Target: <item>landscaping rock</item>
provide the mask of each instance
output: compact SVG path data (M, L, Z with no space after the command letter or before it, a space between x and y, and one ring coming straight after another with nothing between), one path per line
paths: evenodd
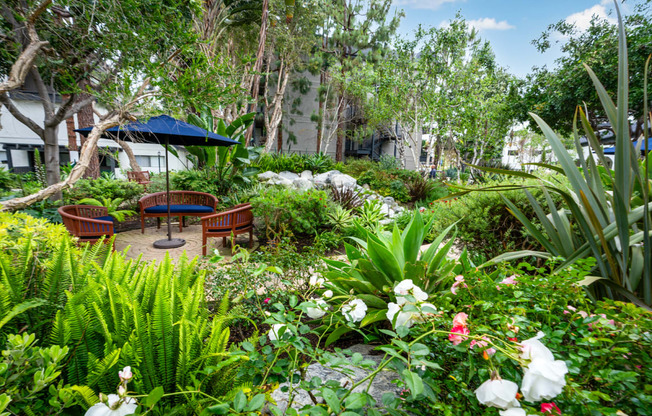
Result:
M389 206L392 207L397 205L397 204L393 197L389 196L383 198L383 202Z
M322 187L331 183L331 177L337 174L341 174L341 172L337 170L332 170L327 172L314 176L313 181L316 186Z
M261 181L265 181L277 178L279 178L279 176L277 173L270 171L266 171L266 172L259 174L258 175L258 180Z
M313 183L309 179L303 178L298 178L293 181L292 182L294 188L301 190L305 190L313 188Z
M299 178L299 177L300 176L295 173L287 171L283 171L278 174L281 178L286 179L292 181Z
M356 179L348 175L344 174L334 174L330 179L332 185L337 188L342 188L347 189L354 188L357 184Z
M308 170L304 170L300 175L300 178L311 180L313 179L313 175L312 171Z
M290 187L293 186L293 181L291 180L280 177L274 179L268 180L268 184L274 185L278 185L286 187Z
M381 206L381 213L382 213L386 216L391 218L390 215L390 211L392 211L389 205L385 203L384 202Z
M370 184L365 184L361 186L366 190L370 190L371 189L369 185Z
M343 386L350 386L369 375L371 371L349 366L346 367L350 374L345 374L335 369L318 364L311 364L306 371L306 380L310 380L315 377L319 377L323 381L336 380ZM382 396L386 393L398 394L398 388L392 381L400 377L393 371L387 370L382 370L375 378L369 388L369 394L376 400L377 406L382 404ZM285 382L271 394L271 398L275 401L280 410L283 412L288 408L288 392L281 392L281 387L289 385ZM373 347L368 345L355 345L349 348L354 353L358 353L362 354L364 360L372 360L378 363L382 360L382 355L371 355L370 353ZM296 410L308 404L314 404L305 390L295 390L292 406ZM354 392L365 392L370 383L366 382L354 389Z

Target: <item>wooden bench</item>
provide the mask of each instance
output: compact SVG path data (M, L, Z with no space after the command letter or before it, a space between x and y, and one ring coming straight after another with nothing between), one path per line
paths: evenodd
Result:
M208 237L223 237L223 246L226 246L227 237L232 236L234 237L240 234L249 233L249 249L253 244L253 222L254 218L251 205L247 203L237 205L226 211L204 217L201 219L202 225L202 253L206 257L207 247L206 249Z
M218 199L212 195L207 193L191 191L170 191L170 209L171 217L179 217L179 231L182 232L183 222L183 217L190 216L197 216L201 217L215 213ZM142 197L138 202L141 219L141 230L144 234L145 226L145 219L149 217L157 217L157 227L160 228L160 218L167 217L167 197L166 192L158 192Z
M128 181L137 183L143 185L146 189L148 184L151 183L150 177L150 173L147 171L127 171L127 175Z
M58 208L58 211L62 218L63 222L69 233L77 237L80 242L87 242L96 243L101 237L106 237L104 242L108 243L114 234L114 228L113 217L109 216L107 208L103 207L88 205L69 205Z

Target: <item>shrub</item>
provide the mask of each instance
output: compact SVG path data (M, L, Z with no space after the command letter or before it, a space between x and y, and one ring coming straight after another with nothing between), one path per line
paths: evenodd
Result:
M252 166L259 168L261 172L270 171L275 172L290 171L288 172L300 173L305 170L310 170L315 174L326 172L334 169L336 165L330 156L323 154L308 154L304 155L300 154L267 153L262 155L254 162Z
M311 189L304 191L272 187L261 191L260 195L251 200L255 216L263 221L265 225L265 236L269 239L275 239L289 232L295 235L309 234L313 235L317 234L320 228L325 227L328 223L327 214L334 209L332 201L326 191Z
M63 239L72 240L65 227L60 224L53 224L42 218L35 218L25 213L18 212L14 213L0 212L0 254L14 253L24 248L26 249L25 244L29 242L29 249L34 252L46 257L53 249L59 247Z
M330 193L333 200L335 202L342 207L346 209L352 210L361 206L364 201L361 197L362 192L350 187L338 187L331 185L330 189Z
M5 169L1 167L0 168L0 192L5 192L11 189L11 188L15 186L15 178L13 174L9 172Z
M103 178L97 179L82 179L76 182L73 188L66 191L65 198L74 203L86 198L91 198L99 200L106 199L112 200L119 198L125 201L130 205L134 205L144 192L144 187L135 182L131 182L123 180Z
M358 178L365 172L371 170L376 170L378 165L377 163L372 161L368 159L348 159L341 169L338 170L353 177Z

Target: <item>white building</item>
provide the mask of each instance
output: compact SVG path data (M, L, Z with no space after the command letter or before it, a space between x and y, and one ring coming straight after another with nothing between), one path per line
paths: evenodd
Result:
M43 155L43 141L33 131L13 117L5 107L0 104L0 166L16 173L22 173L33 171L35 148ZM129 161L126 154L114 140L101 139L98 144L100 159L100 171L105 172L114 172L117 177L122 178L126 177L125 172L130 169ZM158 173L165 170L165 150L162 145L142 143L129 143L142 170ZM76 115L72 119L62 122L58 129L58 134L60 154L60 163L64 165L76 162L79 157L78 152L70 149L71 143L76 143L78 149L81 145L79 135L73 132L74 129L88 126L79 126ZM43 108L36 95L26 91L20 91L9 93L14 105L26 116L38 123L43 119ZM185 150L179 150L181 161L170 153L169 160L170 170L180 170L185 169L188 163Z

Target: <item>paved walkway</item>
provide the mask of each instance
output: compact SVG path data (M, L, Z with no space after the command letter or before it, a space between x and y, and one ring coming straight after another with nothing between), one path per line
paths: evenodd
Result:
M159 230L154 226L147 227L143 235L140 229L117 233L115 240L115 247L116 251L121 251L129 247L127 258L136 258L142 254L142 260L148 261L152 260L161 261L167 252L172 259L178 259L185 250L188 258L202 255L202 229L200 224L185 226L182 233L179 233L178 223L172 223L172 238L182 238L186 240L186 244L178 248L166 250L153 248L153 243L158 240L167 238L167 227L164 223ZM218 249L221 255L227 258L231 257L232 252L230 238L227 242L227 247L222 247L222 238L209 238L208 241L207 253L210 257L213 249ZM249 234L244 234L236 237L236 243L244 247L248 245ZM254 234L254 248L257 248L258 243Z

